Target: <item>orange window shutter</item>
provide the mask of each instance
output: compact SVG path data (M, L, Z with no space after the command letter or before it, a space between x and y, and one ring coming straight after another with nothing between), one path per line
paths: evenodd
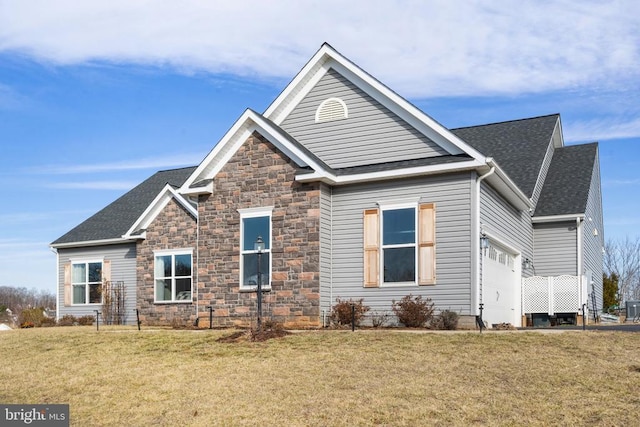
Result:
M102 272L102 279L103 283L106 283L111 282L111 261L109 260L105 260L103 261Z
M364 211L364 287L379 287L379 213L378 209L370 209Z
M72 298L71 275L71 263L64 264L64 306L71 306L72 302Z
M419 225L418 264L419 285L433 285L436 281L436 274L435 229L436 222L435 211L435 204L431 203L427 203L419 205Z

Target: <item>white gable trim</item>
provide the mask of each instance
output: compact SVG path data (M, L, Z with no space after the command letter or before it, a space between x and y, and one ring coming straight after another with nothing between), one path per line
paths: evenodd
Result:
M179 191L183 194L195 194L206 189L196 189L190 188L193 183L205 180L213 179L224 166L251 135L256 131L268 140L300 167L310 167L318 173L322 174L325 168L301 149L289 141L289 139L262 117L251 110L246 110L243 114L192 174L185 182ZM208 190L213 191L212 185Z
M263 115L275 123L280 125L295 107L302 100L329 69L333 68L370 96L449 152L454 155L465 153L477 160L484 161L484 156L437 122L364 71L352 62L340 54L327 44L324 44L305 66L269 107Z
M195 218L197 218L197 210L181 195L170 185L168 183L160 192L153 201L122 237L128 239L145 236L132 234L138 230L146 229L152 222L162 211L173 198L175 200L181 205Z
M297 175L296 180L302 182L322 181L328 184L335 185L342 185L373 181L385 180L421 176L439 173L448 173L466 170L472 170L484 165L475 160L468 160L470 161L437 165L411 167L407 168L347 175L336 175L328 172L320 173L315 172Z

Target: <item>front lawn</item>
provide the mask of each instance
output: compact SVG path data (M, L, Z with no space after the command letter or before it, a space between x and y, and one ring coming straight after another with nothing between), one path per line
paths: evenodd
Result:
M69 403L72 425L97 426L275 425L280 426L390 425L635 425L640 405L640 334L616 332L588 332L576 331L557 333L521 332L479 333L414 333L403 331L311 331L262 342L219 343L215 340L233 331L211 331L137 330L133 328L113 327L60 327L0 332L0 403Z

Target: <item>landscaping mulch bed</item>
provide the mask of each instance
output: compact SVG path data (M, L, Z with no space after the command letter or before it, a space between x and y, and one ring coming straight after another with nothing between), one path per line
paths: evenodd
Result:
M228 335L219 338L215 341L222 343L254 342L263 342L272 339L281 338L289 335L292 333L282 329L271 329L260 331L254 330L238 331Z

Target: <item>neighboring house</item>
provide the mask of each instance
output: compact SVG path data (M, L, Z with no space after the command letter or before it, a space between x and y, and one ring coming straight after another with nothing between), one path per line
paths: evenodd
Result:
M325 43L263 114L247 109L197 167L160 172L51 244L58 252L58 314L90 314L99 308L105 293L98 293L101 282L122 282L126 291L126 322L133 322L136 307L144 323L198 322L206 327L212 306L215 325L247 325L256 315L256 285L259 277L265 289L264 314L292 327L316 327L322 325L336 299L362 299L375 311L390 311L392 302L408 295L431 297L437 310L451 309L461 314L464 325L473 325L482 303L484 320L490 324L505 322L520 326L525 315L577 314L587 299L594 310L602 307L602 261L603 231L597 144L564 146L559 114L452 130L448 130ZM556 292L551 276L570 277L575 281ZM527 287L526 279L537 274L545 286ZM529 303L543 294L548 298L543 309ZM254 245L259 236L266 244L260 255ZM553 303L570 294L562 310Z

